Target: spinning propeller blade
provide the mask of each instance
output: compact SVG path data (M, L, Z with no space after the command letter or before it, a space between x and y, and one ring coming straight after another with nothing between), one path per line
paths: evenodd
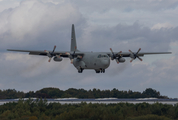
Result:
M44 50L47 54L47 55L49 58L48 62L50 62L52 57L55 56L54 53L54 52L56 48L56 46L54 46L53 50L50 54L50 52L46 50Z
M119 63L119 59L123 56L121 55L122 51L121 51L116 54L115 55L113 51L111 47L110 50L112 54L111 60L114 60L115 59L117 63L118 65Z
M73 54L67 52L64 54L68 55L71 61L71 64L73 64L73 60L75 56L75 52L74 50Z
M139 51L140 53L141 48L140 47L136 53L135 53L130 50L128 51L131 53L130 57L133 58L129 61L131 62L137 58L141 61L143 60L138 56Z

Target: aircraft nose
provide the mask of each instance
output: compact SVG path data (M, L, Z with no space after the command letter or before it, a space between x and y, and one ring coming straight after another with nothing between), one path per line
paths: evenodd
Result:
M102 64L105 68L109 67L110 63L110 59L104 59L103 61L102 59Z

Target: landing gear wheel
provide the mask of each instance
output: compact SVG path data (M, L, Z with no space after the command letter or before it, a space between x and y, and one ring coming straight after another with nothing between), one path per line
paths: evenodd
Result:
M82 73L84 69L82 68L81 67L78 71L78 73Z
M100 70L96 70L95 69L96 73L100 73Z
M101 73L105 73L105 69L100 69L100 71Z

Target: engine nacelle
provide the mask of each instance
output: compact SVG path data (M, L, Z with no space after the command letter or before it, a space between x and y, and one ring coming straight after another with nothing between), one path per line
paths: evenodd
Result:
M134 59L137 58L133 55L135 54L130 54L130 58Z
M125 59L123 57L119 59L119 62L123 63L124 61L125 63Z
M54 57L53 60L57 62L61 62L63 59L60 57Z

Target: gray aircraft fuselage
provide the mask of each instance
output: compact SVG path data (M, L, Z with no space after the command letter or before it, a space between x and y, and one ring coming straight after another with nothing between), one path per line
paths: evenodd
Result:
M93 53L95 52L91 52L89 53L85 53L82 59L74 58L73 65L79 70L80 68L87 69L95 69L97 71L108 68L110 64L110 57L106 54L101 53L97 52Z

